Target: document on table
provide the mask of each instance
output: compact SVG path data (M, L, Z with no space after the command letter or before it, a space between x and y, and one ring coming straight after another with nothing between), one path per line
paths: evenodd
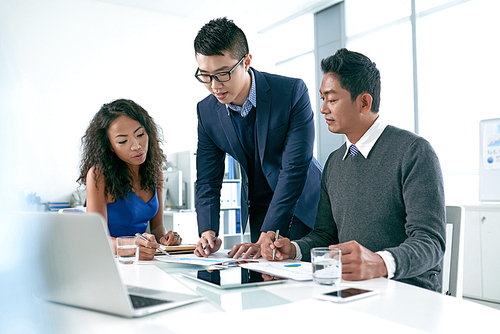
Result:
M227 254L224 256L220 256L220 254L213 253L207 258L202 257L198 257L193 254L185 254L173 255L169 257L165 256L155 257L156 260L163 262L174 263L189 264L207 266L214 265L218 265L227 262L232 259L227 258Z
M239 265L244 268L276 276L287 278L298 281L305 281L312 280L312 268L310 262L261 262L257 263L251 263Z

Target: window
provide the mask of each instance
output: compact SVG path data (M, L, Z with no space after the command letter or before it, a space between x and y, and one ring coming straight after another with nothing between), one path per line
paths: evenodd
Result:
M479 120L500 117L500 108L493 102L500 86L497 79L500 74L500 65L494 60L498 47L492 42L493 32L499 31L500 27L491 13L497 12L500 6L492 1L470 1L434 12L417 13L417 47L420 135L430 141L439 156L445 180L446 202L459 203L473 203L479 201Z
M494 16L500 8L500 3L493 0L454 0L415 0L415 15L411 16L412 0L393 0L381 7L378 2L367 0L345 0L346 48L361 52L373 60L381 71L382 87L380 112L388 123L408 130L417 131L432 144L440 160L444 175L447 204L473 204L479 201L478 187L479 151L479 120L500 117L500 109L494 101L499 88L500 65L495 59L497 46L495 32L500 31L500 24ZM414 81L419 100L414 101ZM415 23L415 34L412 33L412 18ZM414 40L416 48L415 60L413 46ZM414 73L414 60L418 72Z
M259 47L258 51L260 55L265 57L266 64L260 64L257 69L280 75L302 79L308 88L312 110L316 111L316 96L317 89L315 83L314 37L314 17L311 12L310 14L304 14L258 36L259 40ZM316 156L316 150L312 153Z

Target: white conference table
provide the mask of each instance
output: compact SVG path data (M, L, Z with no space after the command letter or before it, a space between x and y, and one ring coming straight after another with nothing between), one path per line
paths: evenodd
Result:
M179 275L180 270L192 269L192 266L149 261L131 265L117 264L125 284L145 287L154 289L204 295L207 299L192 304L140 318L132 319L36 300L53 333L121 333L259 333L312 333L344 331L352 333L461 333L466 331L481 332L500 332L497 325L500 318L500 311L479 304L430 291L392 280L381 278L358 282L343 281L340 287L356 287L380 290L380 295L346 303L334 303L315 299L315 295L336 289L332 287L315 285L312 281L305 282L289 281L284 283L255 287L221 290Z

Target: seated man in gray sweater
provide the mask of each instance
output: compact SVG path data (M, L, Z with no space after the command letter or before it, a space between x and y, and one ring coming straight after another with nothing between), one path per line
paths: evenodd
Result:
M378 116L380 97L380 74L374 62L362 54L342 49L320 62L324 73L320 90L322 101L321 111L331 132L346 135L346 143L330 154L324 168L321 185L320 200L314 228L309 234L299 240L293 241L281 237L272 244L262 247L262 257L272 260L273 249L277 248L275 260L290 259L310 261L310 248L324 246L342 249L342 278L346 280L361 280L379 277L386 277L436 291L440 288L437 277L445 248L445 206L442 173L438 159L430 144L424 139L410 132L383 123Z

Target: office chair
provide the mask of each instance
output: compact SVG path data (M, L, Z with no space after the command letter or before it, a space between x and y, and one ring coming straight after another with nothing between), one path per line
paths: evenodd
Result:
M442 288L441 293L459 298L462 298L463 286L463 263L464 243L465 209L461 206L446 206L446 249L441 263L442 267L442 271L438 276Z

